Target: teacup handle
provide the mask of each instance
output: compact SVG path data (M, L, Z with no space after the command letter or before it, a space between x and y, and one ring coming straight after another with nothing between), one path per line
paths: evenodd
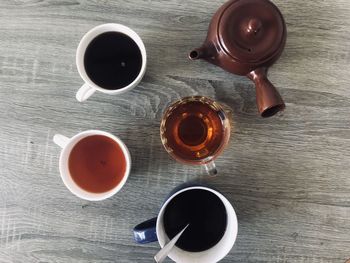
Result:
M80 88L76 94L76 99L80 102L82 102L88 99L96 90L96 89L92 87L85 83L86 84L83 84L81 88Z
M64 147L68 144L69 140L70 139L65 136L60 134L55 134L53 138L54 143L61 147L62 148L66 148Z
M133 232L135 241L140 244L145 244L157 241L158 240L156 230L156 226L157 218L153 218L151 219L146 221L134 227Z

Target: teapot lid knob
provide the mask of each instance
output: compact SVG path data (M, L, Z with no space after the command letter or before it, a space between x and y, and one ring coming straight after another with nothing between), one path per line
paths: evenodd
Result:
M246 31L248 34L252 34L257 35L261 29L262 27L262 23L259 19L253 18L251 19L250 19L247 26Z

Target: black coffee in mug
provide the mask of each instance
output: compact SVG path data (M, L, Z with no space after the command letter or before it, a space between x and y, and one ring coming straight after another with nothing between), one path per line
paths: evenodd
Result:
M140 49L135 41L130 37L125 34L118 32L106 32L99 35L92 40L85 51L84 62L84 67L89 78L97 85L104 89L113 90L124 88L133 82L140 73L142 65L142 55Z
M189 223L189 226L182 235L176 244L177 247L190 252L199 252L207 250L216 245L222 238L226 230L227 222L227 215L225 206L218 196L211 192L206 190L196 189L192 189L181 193L176 196L170 201L165 210L163 219L165 232L171 240L174 237Z

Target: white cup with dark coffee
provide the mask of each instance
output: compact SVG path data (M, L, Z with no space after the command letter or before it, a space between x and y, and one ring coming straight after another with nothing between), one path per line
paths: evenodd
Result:
M184 184L171 192L163 204L159 212L157 217L146 221L138 225L134 229L134 237L136 242L142 244L158 241L162 248L181 231L187 224L188 226L168 255L174 262L189 263L214 263L219 261L225 257L231 250L236 240L238 229L238 223L235 211L230 202L219 192L207 186L199 185Z
M138 85L145 74L147 61L146 50L143 42L138 34L128 27L120 24L109 23L97 26L86 33L79 43L76 54L76 63L78 71L81 77L85 82L79 90L76 95L77 100L81 102L87 100L96 90L108 94L120 94L129 91Z

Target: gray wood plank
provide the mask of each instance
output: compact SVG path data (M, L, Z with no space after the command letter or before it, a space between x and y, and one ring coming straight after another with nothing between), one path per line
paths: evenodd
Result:
M220 189L232 202L237 212L239 221L239 234L234 250L221 262L344 262L350 258L350 93L349 89L350 53L350 2L345 0L326 1L274 0L285 16L288 28L287 46L281 58L270 70L270 78L278 87L287 104L287 109L281 116L263 120L257 115L253 85L246 78L234 76L204 62L191 62L186 59L187 52L202 43L212 14L225 1L141 0L116 1L56 0L1 0L0 5L0 128L0 262L150 262L158 249L158 244L136 245L132 239L132 227L141 221L155 216L164 197L175 186L188 180L200 179ZM93 26L108 22L122 23L131 27L141 35L147 48L149 63L145 78L135 90L119 96L107 96L98 92L86 103L76 103L75 92L82 83L75 66L75 50L83 34ZM163 149L159 137L159 122L163 111L169 103L181 97L195 94L210 96L232 108L232 121L234 128L229 146L217 162L220 176L213 180L206 177L200 168L181 165L172 160ZM59 176L58 165L59 149L52 142L52 136L57 132L70 136L87 129L102 129L116 134L129 146L134 164L130 178L121 192L109 200L95 203L79 200L66 190Z

